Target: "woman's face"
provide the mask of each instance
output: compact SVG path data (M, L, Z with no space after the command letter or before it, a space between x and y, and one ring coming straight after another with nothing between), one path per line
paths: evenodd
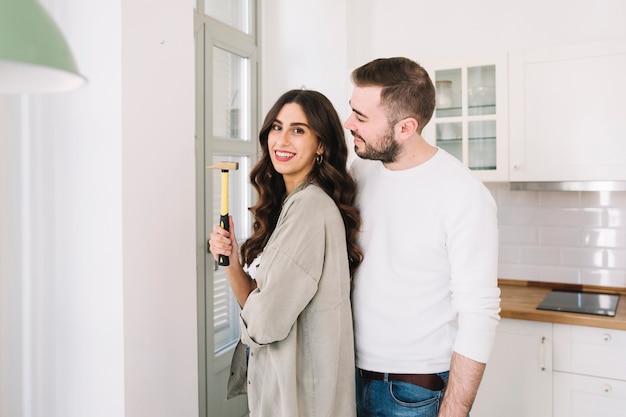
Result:
M272 163L277 172L282 174L287 192L290 192L309 175L315 161L317 153L322 153L322 149L317 136L308 125L308 121L300 105L295 103L287 103L282 108L274 121L268 134L268 149Z

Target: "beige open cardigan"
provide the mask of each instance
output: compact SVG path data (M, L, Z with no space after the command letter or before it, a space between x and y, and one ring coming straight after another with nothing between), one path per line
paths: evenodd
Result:
M247 391L251 417L355 417L354 352L350 292L350 281L344 222L334 202L324 191L314 184L302 184L290 194L284 203L276 228L264 249L256 276L258 288L250 294L241 313L241 340L250 347L246 379L245 347L239 344L234 355L229 384L229 397Z

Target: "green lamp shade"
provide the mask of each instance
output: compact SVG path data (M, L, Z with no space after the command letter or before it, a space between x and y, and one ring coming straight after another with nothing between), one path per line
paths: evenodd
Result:
M42 93L67 91L83 85L86 81L84 77L80 75L69 47L58 27L43 7L35 0L0 0L0 93Z

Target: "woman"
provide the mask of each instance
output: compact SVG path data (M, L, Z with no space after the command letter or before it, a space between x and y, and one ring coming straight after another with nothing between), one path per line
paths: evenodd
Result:
M350 291L351 276L362 260L362 254L355 241L361 218L354 206L355 184L346 169L347 151L343 127L333 106L323 94L308 90L293 90L282 95L267 114L259 135L263 155L250 174L252 184L258 193L258 202L250 209L254 216L253 234L241 247L241 259L233 255L226 271L232 289L241 307L241 339L249 348L247 379L248 402L251 416L272 417L355 416L354 354ZM230 233L217 225L210 236L210 248L214 256L239 254L234 225L230 218Z

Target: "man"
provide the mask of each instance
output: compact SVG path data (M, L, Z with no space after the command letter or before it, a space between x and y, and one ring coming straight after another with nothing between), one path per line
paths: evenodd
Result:
M355 85L350 102L352 113L343 125L353 134L355 151L358 157L350 168L358 184L357 204L363 214L360 242L365 257L354 278L353 303L356 348L357 410L359 417L416 416L467 417L474 400L490 352L499 318L500 291L497 285L497 259L498 241L496 205L489 191L455 158L443 150L428 144L420 134L435 109L435 89L426 71L416 63L406 58L375 59L352 72L352 80Z

